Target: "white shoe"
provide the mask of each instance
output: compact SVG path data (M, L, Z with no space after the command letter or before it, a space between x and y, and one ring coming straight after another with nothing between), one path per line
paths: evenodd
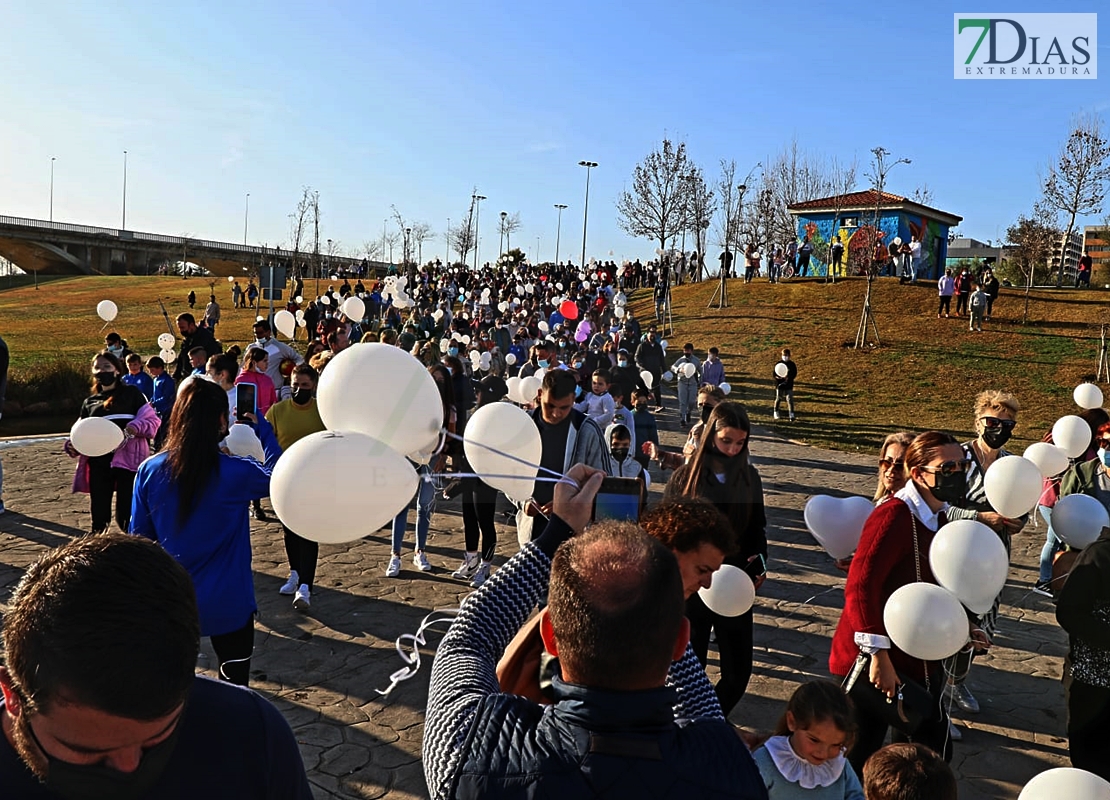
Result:
M289 576L286 581L279 590L279 594L284 595L294 595L300 585L299 576L296 570L291 570Z
M774 420L778 420L780 419L779 414L776 410L773 414L773 418Z
M480 587L489 579L491 572L491 564L488 562L483 562L478 569L470 582L470 586L475 589Z
M478 554L465 554L462 563L459 568L452 573L452 578L459 580L468 580L474 576L478 571L481 565L481 560Z
M401 568L401 559L399 555L395 554L391 556L385 575L387 577L396 577L400 574Z
M417 551L414 556L413 561L414 565L422 572L431 572L432 567L423 551Z
M301 584L296 591L293 603L293 608L299 611L307 611L310 606L310 588L305 584Z

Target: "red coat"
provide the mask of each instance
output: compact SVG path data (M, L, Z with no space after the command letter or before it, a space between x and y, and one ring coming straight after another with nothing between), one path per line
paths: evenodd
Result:
M856 631L886 635L883 613L887 600L895 590L916 580L913 534L910 507L900 498L891 497L879 504L866 521L859 544L850 566L845 587L845 604L833 638L829 664L831 674L844 676L850 671L860 650L853 640ZM889 652L894 666L901 673L920 682L925 682L924 662L906 655L893 644ZM918 520L916 524L920 552L921 580L936 584L929 563L929 548L935 533ZM928 670L935 673L934 663Z

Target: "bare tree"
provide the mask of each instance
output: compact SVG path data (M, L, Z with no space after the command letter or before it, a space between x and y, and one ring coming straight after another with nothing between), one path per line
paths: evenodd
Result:
M519 230L522 225L519 212L506 213L498 218L498 232L500 237L504 237L504 249L507 253L511 248L511 234Z
M854 346L859 349L867 345L869 324L874 334L875 346L880 344L879 335L871 304L873 282L878 273L881 262L874 257L877 247L881 244L884 234L881 229L881 208L887 176L896 165L911 163L909 159L901 158L889 161L890 152L881 146L872 148L873 161L871 170L868 175L875 193L875 206L872 214L869 235L865 235L862 243L866 250L863 255L863 262L866 266L867 282L863 311ZM868 233L862 230L853 237L853 244L860 233Z
M1008 228L1005 235L1011 249L1009 261L1026 287L1023 320L1023 325L1028 323L1031 288L1039 281L1046 282L1051 278L1050 259L1059 243L1061 233L1053 211L1043 202L1037 202L1029 215L1021 215L1015 224Z
M305 245L308 232L314 213L314 206L318 206L318 194L305 185L302 189L302 195L295 208L294 212L289 215L290 225L290 247L295 262L298 258L302 249Z
M436 235L430 224L426 222L413 222L412 227L411 240L413 244L417 249L417 263L422 264L422 246L424 242L431 241Z
M1064 275L1066 246L1074 230L1076 216L1101 214L1107 183L1110 179L1110 143L1103 134L1101 117L1096 114L1078 116L1073 123L1073 128L1055 163L1050 165L1044 183L1044 200L1052 208L1066 215L1068 220L1063 233L1064 251L1062 251L1056 278L1056 286L1061 287Z
M831 190L833 218L832 229L833 238L839 238L840 232L841 213L844 205L846 196L855 190L857 179L858 162L853 159L850 163L842 164L834 158L829 164L828 173L828 183ZM832 241L824 243L823 253L819 253L819 257L827 264L828 277L834 283L836 275L832 272L832 261L829 248ZM846 258L845 263L850 261Z
M686 177L688 189L688 205L686 209L686 222L694 237L694 247L697 252L696 261L691 266L690 271L694 281L701 281L704 267L705 252L710 224L715 213L717 204L715 194L706 182L701 166L693 165L691 171Z
M668 139L664 139L660 148L650 153L635 167L632 180L632 189L623 191L617 199L618 224L625 232L635 237L643 237L658 243L661 250L666 250L670 239L681 230L688 187L682 177L689 174L693 166L687 157L685 142L676 146Z
M931 206L934 199L934 195L932 190L927 184L923 184L915 189L910 199L921 205Z
M381 260L384 254L382 250L382 241L378 239L368 240L363 242L361 252L356 254L359 257L365 258L370 261L376 261Z

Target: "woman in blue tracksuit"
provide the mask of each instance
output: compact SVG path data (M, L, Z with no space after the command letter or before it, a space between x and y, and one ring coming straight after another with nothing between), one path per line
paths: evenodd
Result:
M184 386L173 407L165 450L141 463L135 479L130 532L158 541L191 575L196 593L202 634L210 638L218 660L221 679L247 686L254 638L254 616L257 610L253 586L248 508L250 500L269 495L270 473L281 452L272 428L266 419L251 419L266 455L266 463L221 452L220 443L228 431L228 404L226 391L210 381L194 380Z

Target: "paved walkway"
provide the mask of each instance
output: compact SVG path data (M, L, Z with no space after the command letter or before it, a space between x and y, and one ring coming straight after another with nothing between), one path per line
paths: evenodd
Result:
M287 574L280 525L253 523L255 585L261 611L251 685L274 701L293 727L318 798L426 798L420 753L431 649L425 648L424 668L383 703L376 690L387 687L390 674L403 666L392 644L398 635L413 631L432 609L458 606L468 587L449 578L463 550L459 501L440 503L428 546L433 573L416 572L409 552L400 579L383 578L390 543L387 528L347 546L323 546L311 613L303 616L277 590ZM731 718L748 728L771 728L796 684L813 676L825 676L830 638L843 601L843 577L805 530L801 509L813 493L850 493L870 496L874 488L874 457L822 451L792 443L766 430L756 430L751 449L764 481L769 520L770 576L757 601L755 671L749 690ZM976 664L970 682L984 709L981 714L959 720L965 736L953 759L963 800L1015 797L1028 778L1049 767L1067 766L1064 702L1059 677L1067 640L1055 622L1051 601L1029 593L1044 532L1042 528L1017 537L996 648ZM56 441L3 450L6 514L0 517L0 611L26 566L43 552L90 528L87 498L68 493L73 464ZM515 532L499 525L503 555L515 551ZM680 434L667 431L663 442L677 446Z

